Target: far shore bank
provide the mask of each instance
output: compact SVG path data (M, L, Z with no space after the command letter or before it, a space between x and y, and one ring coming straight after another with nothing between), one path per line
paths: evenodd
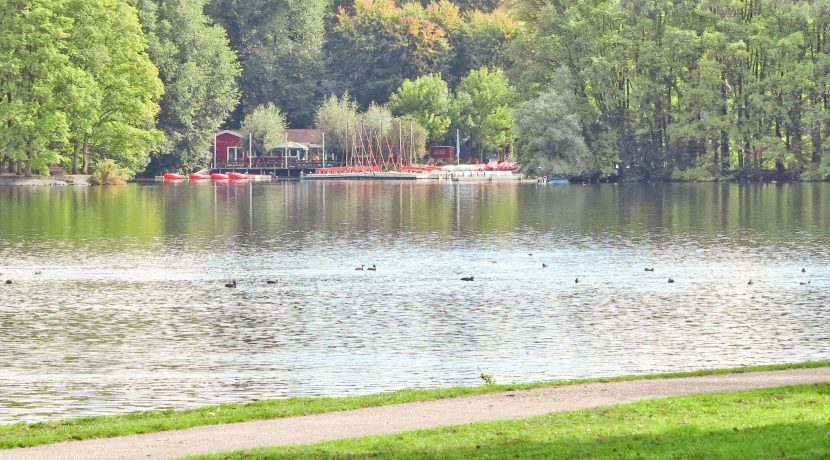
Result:
M28 176L6 175L0 175L0 186L15 186L28 187L35 186L48 187L71 186L85 186L89 185L89 175L75 175L53 176Z
M96 416L37 423L20 423L9 425L0 425L0 450L35 446L73 440L117 437L138 434L173 431L202 426L286 418L408 403L433 401L488 394L571 386L584 384L641 381L787 370L821 368L830 367L830 361L814 361L801 363L701 370L688 372L572 380L499 385L493 384L479 386L424 390L411 389L375 395L346 397L307 397L228 404L183 410L165 410L135 413L113 416Z

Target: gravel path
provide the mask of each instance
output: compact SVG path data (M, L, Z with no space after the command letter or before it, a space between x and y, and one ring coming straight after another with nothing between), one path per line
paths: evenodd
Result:
M0 459L173 459L188 455L205 454L254 448L303 444L347 438L387 434L483 421L526 418L553 412L574 410L667 397L702 393L734 391L812 383L830 382L830 367L682 378L584 384L482 395L467 397L362 409L315 415L223 425L204 426L178 431L62 443L22 449L0 450Z

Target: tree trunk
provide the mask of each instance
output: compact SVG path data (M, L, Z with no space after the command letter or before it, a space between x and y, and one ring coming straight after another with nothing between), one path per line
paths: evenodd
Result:
M78 159L80 150L80 146L78 142L79 141L75 141L73 149L73 153L72 168L71 167L72 174L77 174L78 172Z
M83 154L83 167L82 174L87 175L89 174L89 153L88 136L85 135L83 141L83 146L82 150Z

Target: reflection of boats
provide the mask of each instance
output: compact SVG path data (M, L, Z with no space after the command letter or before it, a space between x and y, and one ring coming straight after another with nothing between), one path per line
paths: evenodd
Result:
M240 173L236 172L231 172L227 174L227 178L230 180L246 180L249 178L247 174Z
M190 181L200 181L207 180L211 179L211 176L207 174L191 173L188 177Z
M163 175L164 180L167 181L178 181L183 179L183 175L176 173L168 172Z
M212 180L217 181L228 180L229 178L227 174L218 173L214 173L210 175L210 176Z

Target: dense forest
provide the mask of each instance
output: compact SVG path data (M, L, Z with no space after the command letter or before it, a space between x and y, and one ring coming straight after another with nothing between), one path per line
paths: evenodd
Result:
M207 164L214 130L238 127L257 135L252 150L261 151L280 141L285 128L319 127L328 133L333 150L345 150L350 127L364 125L380 132L412 126L412 141L420 153L429 144L454 143L458 131L466 161L516 158L527 174L634 180L830 179L830 0L501 0L402 0L9 0L0 14L0 163L3 171L21 174L48 173L48 166L61 165L74 172L88 172L106 159L114 162L125 176L176 168L192 169Z

